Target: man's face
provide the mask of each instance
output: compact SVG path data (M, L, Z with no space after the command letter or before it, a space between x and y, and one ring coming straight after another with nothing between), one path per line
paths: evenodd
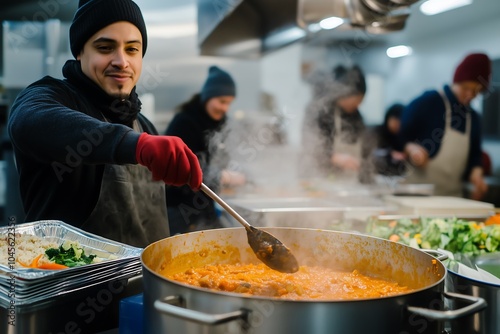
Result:
M473 81L465 81L453 84L452 90L458 101L462 104L468 106L471 102L484 88L480 83Z
M230 106L234 99L234 96L218 96L209 99L206 104L206 110L208 114L213 120L218 121L222 120L222 119L229 109Z
M119 98L124 98L128 96L139 79L142 69L142 36L138 28L129 22L124 21L120 21L105 27L93 35L85 44L77 59L81 62L82 72L99 86L109 95Z

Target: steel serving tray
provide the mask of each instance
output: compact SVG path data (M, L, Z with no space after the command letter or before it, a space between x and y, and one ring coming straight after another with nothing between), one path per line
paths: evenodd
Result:
M55 292L66 291L78 286L83 286L89 283L102 281L120 274L134 274L141 273L140 263L132 266L117 269L113 268L108 270L104 270L100 273L85 277L80 277L76 276L69 279L64 278L60 278L50 281L50 285L45 281L35 285L15 285L16 298L21 299L28 299L42 295L47 295ZM11 286L4 284L0 285L0 293L3 289L6 294Z

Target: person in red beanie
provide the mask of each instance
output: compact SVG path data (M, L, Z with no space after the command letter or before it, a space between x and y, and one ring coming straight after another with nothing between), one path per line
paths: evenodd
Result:
M27 221L60 220L92 233L133 246L144 247L153 242L169 236L169 227L165 203L165 184L180 186L186 184L196 191L202 183L202 172L197 157L179 137L159 135L153 124L140 113L141 105L135 86L141 74L143 59L147 46L146 28L140 8L132 0L81 0L70 28L70 48L75 59L67 61L63 68L63 80L47 76L29 86L18 95L11 109L8 124L8 131L13 144L20 180L20 191Z
M442 89L427 91L412 101L403 112L401 128L401 141L408 158L413 167L408 173L406 182L411 183L426 183L435 184L435 195L463 197L464 182L469 182L473 185L472 198L478 200L482 198L487 191L487 186L484 181L482 165L481 128L480 116L470 105L471 101L479 94L487 90L490 84L491 72L491 62L488 56L482 53L473 53L466 56L458 65L455 71L452 85L445 85Z

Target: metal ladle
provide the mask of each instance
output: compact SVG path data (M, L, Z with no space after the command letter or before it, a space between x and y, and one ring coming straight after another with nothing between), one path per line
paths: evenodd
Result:
M246 228L247 234L248 242L258 259L260 260L269 267L275 270L286 273L293 273L299 270L299 266L297 260L288 248L279 240L271 234L265 231L259 229L252 226L223 200L202 182L200 189L207 195L219 204L233 217Z

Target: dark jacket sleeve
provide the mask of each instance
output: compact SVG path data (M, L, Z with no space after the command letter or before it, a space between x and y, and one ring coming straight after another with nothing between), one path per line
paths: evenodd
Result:
M464 180L468 180L470 175L471 170L475 167L482 166L482 141L481 120L481 116L477 113L471 110L471 133L469 154L467 168L464 174Z
M440 137L438 133L439 129L444 129L444 117L445 108L444 103L439 93L435 90L425 92L407 105L403 112L401 120L400 138L401 150L408 142L414 142L419 144L426 148L429 153L430 157L435 156L439 149L440 145Z
M68 96L67 91L54 82L50 85L46 85L41 81L26 88L16 99L11 109L8 124L8 131L14 146L24 154L40 162L50 163L55 161L70 164L67 157L77 155L83 163L90 164L115 163L121 164L130 163L135 163L135 148L140 135L129 127L119 124L113 124L105 122L80 111L90 108ZM66 106L74 105L75 109Z

